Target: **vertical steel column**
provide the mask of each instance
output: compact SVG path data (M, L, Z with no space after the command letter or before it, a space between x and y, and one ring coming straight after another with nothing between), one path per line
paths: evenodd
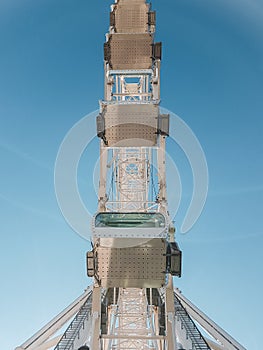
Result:
M103 141L101 141L100 148L100 172L99 191L98 195L99 199L99 206L98 210L101 212L105 211L105 206L107 199L106 189L107 177L107 164L108 152L107 148L103 146Z
M161 207L161 211L165 214L167 213L167 201L166 180L166 168L165 151L166 141L165 136L159 135L159 146L157 150L157 155L158 173L158 177L159 189L158 200L160 203Z
M101 288L98 286L94 285L93 289L92 298L92 330L91 339L92 349L90 350L100 350L101 348L100 338L101 314Z
M173 283L172 276L169 276L169 281L165 291L165 297L166 317L166 328L167 344L166 349L169 350L176 350L178 349L176 340L175 327L175 315L174 298Z

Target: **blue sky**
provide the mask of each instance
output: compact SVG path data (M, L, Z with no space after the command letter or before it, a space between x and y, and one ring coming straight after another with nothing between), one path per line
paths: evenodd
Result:
M108 25L110 1L60 0L1 0L0 5L0 143L1 173L0 190L1 236L0 343L2 349L11 349L24 341L81 293L90 282L85 276L85 252L90 249L89 243L73 232L64 220L57 205L53 183L54 164L59 146L68 130L85 115L98 108L98 100L103 97L103 44ZM152 0L153 7L157 12L157 39L163 42L162 82L161 87L162 105L180 116L194 131L206 154L210 177L210 184L207 202L201 217L189 233L177 237L183 252L183 277L175 283L186 296L250 350L261 349L263 276L262 248L263 242L263 164L263 122L262 117L263 59L263 5L261 1L189 0ZM94 164L98 155L98 141L94 140L82 158L80 168L81 189L84 201L92 213L96 211L96 198L91 179ZM183 189L183 199L174 223L180 227L192 193L191 170L180 150L168 141L168 147L180 171ZM175 190L170 175L168 185L171 198Z

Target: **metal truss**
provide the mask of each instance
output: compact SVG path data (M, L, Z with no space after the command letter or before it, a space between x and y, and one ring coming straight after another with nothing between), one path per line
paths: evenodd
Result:
M121 211L125 212L130 211L144 211L152 207L152 203L148 203L149 182L150 182L149 176L150 172L150 161L151 151L146 148L131 149L123 148L113 150L113 168L115 187L115 193L111 194L115 201L115 206L114 211Z
M158 348L156 343L158 338L155 333L154 324L153 312L152 308L148 305L147 300L146 291L142 289L131 289L128 290L124 289L120 289L119 294L118 304L112 308L111 317L111 321L108 334L103 336L103 348L109 350L142 349L156 349Z
M60 344L59 346L60 340L65 339L67 330L63 336L61 334L57 334L63 327L66 324L74 317L76 319L77 315L82 312L83 306L89 302L92 296L92 287L88 287L86 291L79 297L74 301L64 310L55 317L35 334L20 346L15 349L18 350L47 350L53 348L57 344L57 350L63 349ZM83 333L89 334L91 329L90 325L86 322L90 313L89 314L89 310L85 315L84 320L81 316L81 322L86 325L83 329ZM75 329L81 330L80 324L75 324L74 330ZM75 342L78 338L78 333L71 341ZM67 345L63 347L64 350L67 350ZM74 344L73 347L71 345L71 349L74 349ZM77 319L80 321L80 318Z
M165 288L157 289L140 289L134 288L117 290L115 287L110 293L105 290L101 290L100 299L104 307L101 316L99 342L99 349L111 350L138 349L156 349L160 350L169 348L169 335L166 330L170 324L176 341L173 349L198 350L247 350L192 303L176 288L169 293ZM92 288L90 287L68 307L16 350L42 350L54 348L58 350L77 350L84 346L92 349L91 342L95 324L94 319L96 315L91 307L92 297ZM56 335L58 330L62 328L71 317L74 317L63 335ZM174 311L171 316L166 314L170 306L174 306ZM169 299L172 295L172 305L169 305ZM206 331L209 337L205 336L202 329ZM108 318L105 323L105 314Z

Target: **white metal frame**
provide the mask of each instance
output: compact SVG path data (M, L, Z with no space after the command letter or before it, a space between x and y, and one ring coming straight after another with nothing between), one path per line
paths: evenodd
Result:
M62 335L57 336L52 339L52 338L56 333L58 331L76 314L85 302L92 292L92 288L90 285L83 294L74 301L64 310L55 317L35 334L24 343L20 346L15 349L18 350L45 350L49 349L58 343L58 342Z

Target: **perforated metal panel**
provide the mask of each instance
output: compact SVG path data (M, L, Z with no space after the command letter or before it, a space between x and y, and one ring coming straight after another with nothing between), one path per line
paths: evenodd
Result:
M148 31L148 17L149 7L146 3L141 4L137 2L138 3L126 3L120 4L116 7L114 12L115 14L115 29L117 33L144 33Z
M117 4L123 4L134 3L132 4L139 3L145 3L145 0L117 0Z
M113 34L109 36L108 47L109 52L107 56L110 65L112 69L116 70L121 69L147 69L151 68L152 64L152 47L153 39L151 34Z
M107 133L106 140L109 140L108 146L113 147L148 147L156 145L156 129L152 127L133 124L124 124L126 125L121 125L107 129Z
M115 0L116 3L118 7L120 5L136 4L138 5L139 4L145 4L146 0L117 0L117 1Z
M148 104L143 105L131 104L129 105L109 105L106 107L104 116L105 120L105 136L109 146L139 146L151 146L156 145L157 139L157 134L156 136L159 110L158 105Z
M163 286L165 282L166 257L164 256L166 247L165 241L160 239L156 239L149 241L154 243L147 246L141 246L125 248L109 248L99 247L97 248L98 258L98 276L101 282L102 287L108 288L113 286L115 287L134 288L132 287L143 288L149 287L156 288Z

